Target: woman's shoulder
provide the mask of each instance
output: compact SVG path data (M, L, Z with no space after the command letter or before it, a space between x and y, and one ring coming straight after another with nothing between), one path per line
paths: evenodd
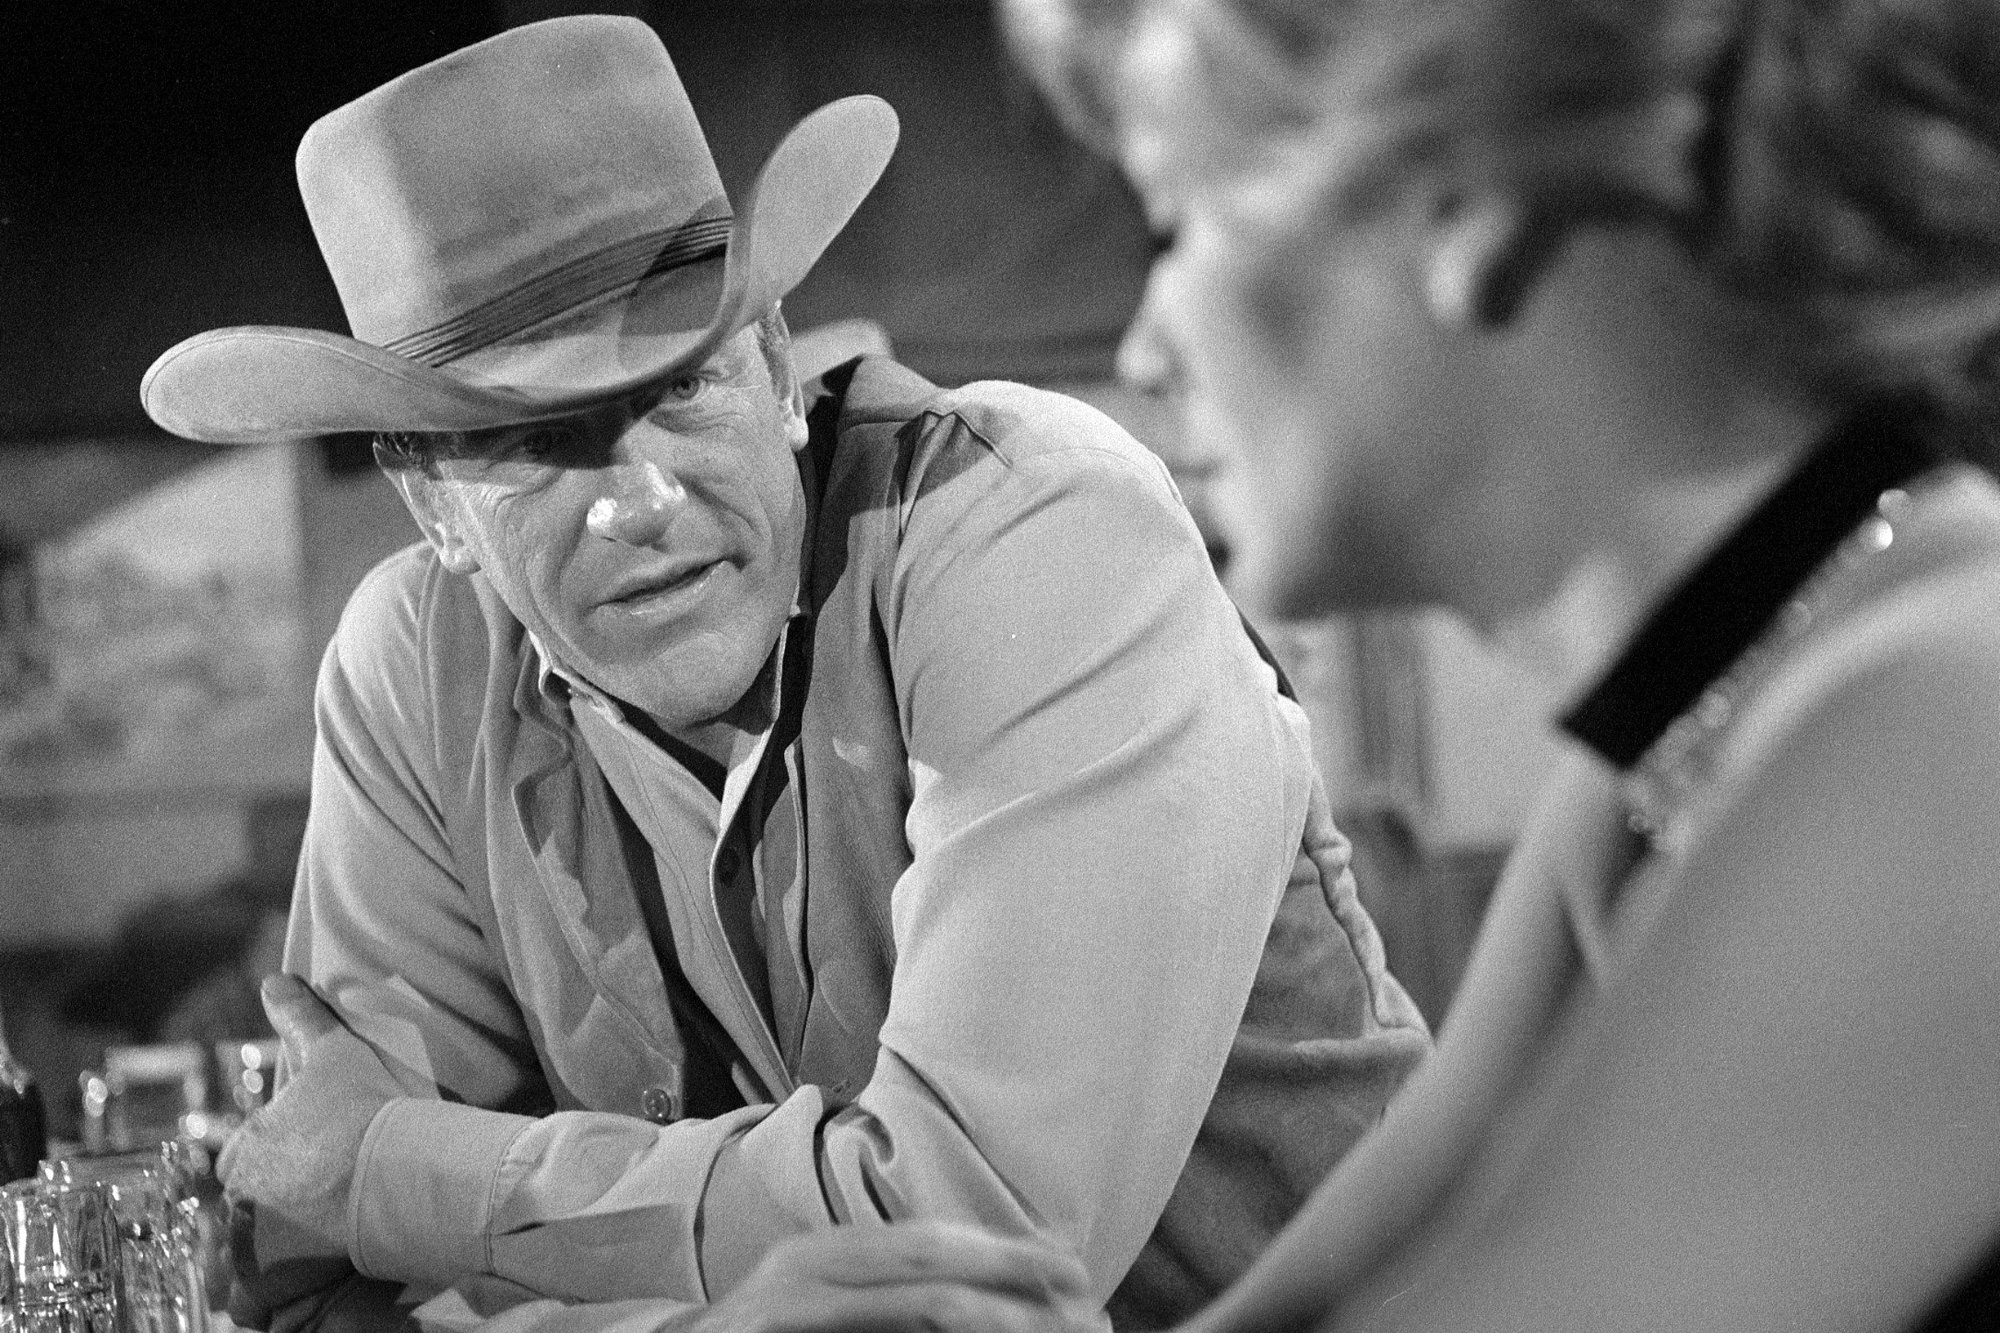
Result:
M1761 687L1747 698L1717 755L1714 784L1700 821L1715 841L1733 846L1748 874L1819 874L1868 892L1868 883L1920 862L1932 868L1932 881L1964 878L1964 888L1995 883L1990 867L2000 864L2000 490L1981 479L1967 479L1926 500L1869 568L1854 575L1858 589L1780 659Z

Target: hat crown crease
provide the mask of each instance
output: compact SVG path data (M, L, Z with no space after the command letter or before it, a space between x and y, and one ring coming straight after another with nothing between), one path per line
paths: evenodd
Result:
M650 29L634 20L596 18L517 28L410 72L320 119L302 142L297 165L301 192L355 338L382 347L429 335L528 291L561 288L564 274L602 264L617 267L644 239L729 211L719 177L671 60ZM531 324L563 312L546 308Z

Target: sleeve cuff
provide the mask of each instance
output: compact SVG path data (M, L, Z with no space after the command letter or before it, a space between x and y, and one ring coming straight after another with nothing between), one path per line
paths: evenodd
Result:
M424 1098L400 1098L386 1103L370 1123L358 1156L349 1204L349 1253L357 1269L368 1277L444 1285L468 1276L491 1272L489 1224L494 1212L500 1172L510 1145L534 1122L531 1118Z

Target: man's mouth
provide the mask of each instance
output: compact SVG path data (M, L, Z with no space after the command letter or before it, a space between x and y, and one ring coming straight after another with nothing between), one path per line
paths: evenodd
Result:
M698 595L710 576L721 565L721 561L708 561L686 567L676 572L634 583L605 602L604 606L637 614L674 610L680 602Z

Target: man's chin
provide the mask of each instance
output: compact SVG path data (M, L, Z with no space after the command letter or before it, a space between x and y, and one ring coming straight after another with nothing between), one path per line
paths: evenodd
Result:
M713 639L693 641L622 659L617 667L604 671L602 679L612 682L604 687L628 705L639 709L672 734L682 734L738 719L769 655L728 646L723 652L714 651Z

